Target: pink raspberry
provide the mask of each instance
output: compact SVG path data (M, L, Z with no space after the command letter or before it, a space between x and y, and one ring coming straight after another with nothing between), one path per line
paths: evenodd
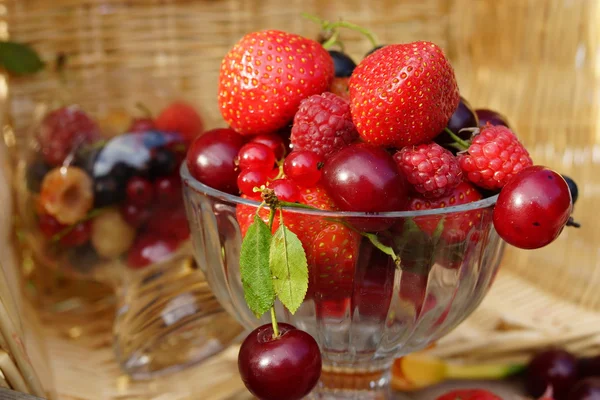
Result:
M45 160L49 165L56 166L61 165L70 153L74 152L80 146L91 143L100 138L100 132L98 127L94 121L86 114L82 110L75 106L70 106L57 109L46 116L41 123L39 131L39 141L42 154Z
M474 137L466 153L459 153L458 160L461 168L469 181L480 187L491 190L501 189L513 176L523 169L532 165L532 160L528 152L511 130L506 127L487 125L481 129L480 133Z
M358 137L358 133L352 121L349 102L329 91L320 95L313 95L303 100L295 116L291 133L291 141L294 150L308 150L326 157L355 141Z
M394 159L399 168L404 174L409 182L414 186L415 190L426 198L437 198L449 194L463 180L463 174L457 160L452 153L435 143L428 143L415 146L407 146L403 148L394 155Z

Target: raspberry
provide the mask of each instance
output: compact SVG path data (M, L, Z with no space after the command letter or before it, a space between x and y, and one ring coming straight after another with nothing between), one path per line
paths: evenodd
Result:
M329 91L320 95L314 95L302 101L294 119L291 136L291 140L294 150L310 150L324 157L328 156L350 144L358 138L358 133L351 119L349 102Z
M525 168L533 165L530 155L511 130L503 126L486 125L473 139L466 153L459 154L458 159L461 168L469 181L480 187L491 190L500 189L515 175Z
M70 106L58 109L48 114L44 119L41 124L39 132L39 141L42 155L47 163L53 166L61 165L64 162L68 155L75 151L79 146L93 142L100 138L100 130L94 121L86 114L82 110L75 106Z
M414 186L415 190L426 198L438 198L450 193L462 180L463 174L456 158L447 150L435 143L429 143L416 146L406 146L394 155L394 159L399 168L404 174L409 182Z

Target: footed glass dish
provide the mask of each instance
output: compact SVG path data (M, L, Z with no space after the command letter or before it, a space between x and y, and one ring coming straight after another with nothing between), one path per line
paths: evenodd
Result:
M448 333L469 315L480 303L493 281L503 253L504 243L495 232L492 222L492 212L496 200L495 196L465 205L432 210L370 214L355 212L333 212L294 208L284 210L284 216L304 219L306 223L340 224L351 225L363 232L370 231L375 241L356 233L355 242L347 256L353 272L344 282L332 283L331 276L315 269L309 259L309 288L304 302L294 316L276 302L277 321L289 323L311 334L321 347L323 370L319 384L311 396L316 399L383 399L389 397L389 380L390 368L395 358L419 350ZM246 328L251 329L271 321L268 313L257 319L246 305L239 269L239 259L243 228L238 221L242 215L252 214L260 204L215 190L194 179L184 164L181 168L187 214L190 225L195 256L219 302ZM380 250L380 244L392 248L396 259Z

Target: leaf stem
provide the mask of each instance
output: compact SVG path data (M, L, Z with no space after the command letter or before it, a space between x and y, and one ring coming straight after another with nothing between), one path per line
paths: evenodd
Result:
M273 337L274 339L278 338L280 334L279 333L278 325L277 321L274 307L271 307L270 312L271 310L271 318L273 330Z
M469 143L461 138L449 129L446 126L444 129L447 134L455 141L458 146L456 146L456 147L460 146L460 150L465 150L469 148Z

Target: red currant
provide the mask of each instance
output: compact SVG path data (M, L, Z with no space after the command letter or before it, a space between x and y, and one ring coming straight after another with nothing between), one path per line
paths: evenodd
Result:
M249 169L241 171L238 177L237 183L241 193L248 195L253 195L256 193L252 190L256 187L259 187L266 184L268 179L268 173L262 170L255 170Z
M177 176L171 176L169 177L162 177L155 180L154 185L154 191L155 191L157 200L159 204L176 204L182 201L182 194L181 179Z
M88 242L91 236L91 221L85 221L79 223L72 227L70 231L60 239L60 243L65 246L69 246L69 247L82 245Z
M149 219L150 215L150 211L145 207L139 206L133 203L125 203L120 210L124 220L133 227L137 228L143 224Z
M321 169L323 166L323 157L311 151L304 150L302 151L296 151L289 154L284 163L284 171L287 177L288 177L301 186L308 187L312 187L318 183L321 178Z
M308 395L316 385L320 377L322 366L322 362L319 348L314 338L307 333L288 324L279 323L279 337L273 338L273 329L271 324L263 325L251 332L241 345L238 357L238 366L241 377L246 387L253 395L262 400L298 400Z
M134 119L131 125L128 130L128 132L143 132L155 130L156 128L154 121L152 118L138 118Z
M514 246L525 249L536 249L547 245L557 238L568 221L572 210L572 202L569 187L561 175L547 168L540 166L533 166L523 170L507 183L500 193L493 215L494 226L499 235L507 242Z
M138 237L128 252L127 262L130 267L136 269L142 268L154 263L160 262L168 259L177 248L177 242L172 239L164 238L151 234L148 234Z
M241 148L238 155L238 161L240 169L250 169L270 171L272 169L275 162L275 156L273 150L266 145L261 143L248 143Z
M250 141L252 143L260 143L265 145L269 147L273 152L276 160L280 160L285 156L285 152L286 148L283 138L279 135L275 133L266 134L254 136Z
M300 191L298 187L295 183L288 179L279 179L274 181L270 184L270 188L274 190L275 194L280 201L291 202L295 202L299 201L300 197Z
M41 214L38 218L38 222L40 231L48 238L50 238L66 228L66 225L61 224L57 219L50 215L46 214Z
M153 187L151 182L143 178L139 177L134 177L128 181L126 189L127 197L130 203L143 207L151 204L153 200L154 192Z
M172 206L164 208L160 207L154 210L154 213L147 223L146 228L148 232L164 238L169 238L174 240L178 243L187 239L190 235L189 227L183 203L180 207L173 208Z
M327 160L323 169L323 183L337 206L346 211L380 212L404 210L408 200L408 186L406 180L399 172L397 166L392 157L385 149L362 143L349 145L340 150Z
M189 148L187 155L187 165L191 175L199 181L217 190L223 191L232 194L238 194L237 181L238 170L235 161L239 151L243 145L244 141L243 137L232 129L214 129L203 134L197 137Z

